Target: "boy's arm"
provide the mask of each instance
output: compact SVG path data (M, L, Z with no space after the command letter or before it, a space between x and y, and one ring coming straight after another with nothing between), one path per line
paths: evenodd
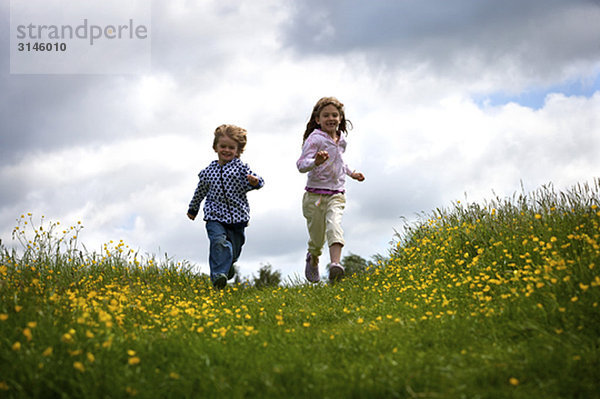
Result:
M249 166L246 163L243 173L248 182L249 186L248 188L249 190L262 188L264 186L264 182L263 178L259 176L251 170Z
M253 175L249 174L247 175L247 179L250 185L254 187L258 186L260 183L260 182L259 178Z
M205 197L208 192L209 186L203 177L202 171L199 175L199 182L192 199L189 205L187 215L193 221L199 212L200 204Z

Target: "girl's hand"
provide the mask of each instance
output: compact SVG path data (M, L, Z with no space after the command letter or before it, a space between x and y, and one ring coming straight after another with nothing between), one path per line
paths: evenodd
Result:
M327 160L329 159L329 155L328 152L323 150L324 151L321 151L317 152L315 160L315 165L318 166L322 164Z
M363 182L365 178L363 174L359 172L354 172L349 176L352 177L354 179Z
M195 220L195 216L190 214L191 213L187 213L188 218L192 220Z
M247 179L250 185L255 186L257 186L259 183L259 179L256 177L252 175L247 175Z

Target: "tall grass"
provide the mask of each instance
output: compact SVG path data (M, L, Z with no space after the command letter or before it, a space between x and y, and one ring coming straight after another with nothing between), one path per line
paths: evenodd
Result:
M476 204L455 203L448 209L438 209L404 230L381 264L334 285L297 284L268 289L229 287L223 291L214 291L205 277L195 275L184 264L140 258L123 243L108 243L100 254L79 251L77 244L78 225L61 231L57 225L32 226L33 220L23 216L14 237L25 246L20 252L3 248L0 269L0 397L139 397L143 398L230 397L567 398L599 398L600 364L600 233L599 180L556 193L550 185L532 193Z

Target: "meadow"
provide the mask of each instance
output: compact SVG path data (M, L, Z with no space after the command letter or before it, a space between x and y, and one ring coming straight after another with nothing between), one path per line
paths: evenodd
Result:
M67 227L28 215L19 218L12 237L21 249L1 247L0 280L0 397L11 398L242 398L600 398L600 179L558 192L550 185L533 192L479 203L456 203L427 213L397 234L388 254L364 273L347 277L339 283L311 285L300 281L270 288L230 286L220 292L213 289L206 277L192 273L189 264L139 255L122 242L108 242L99 253L80 250L79 235L82 224Z

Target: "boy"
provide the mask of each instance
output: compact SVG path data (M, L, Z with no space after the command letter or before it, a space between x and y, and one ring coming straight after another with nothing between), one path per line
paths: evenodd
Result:
M196 219L201 201L206 199L203 209L207 232L210 243L209 261L210 269L210 277L214 287L222 290L227 284L227 280L234 277L234 269L233 265L239 257L245 240L245 235L244 231L249 221L249 205L246 195L248 191L261 188L264 184L263 179L252 172L239 158L245 147L247 141L245 129L232 125L225 124L218 127L214 133L213 148L219 157L199 173L199 182L189 206L187 216L192 220Z

